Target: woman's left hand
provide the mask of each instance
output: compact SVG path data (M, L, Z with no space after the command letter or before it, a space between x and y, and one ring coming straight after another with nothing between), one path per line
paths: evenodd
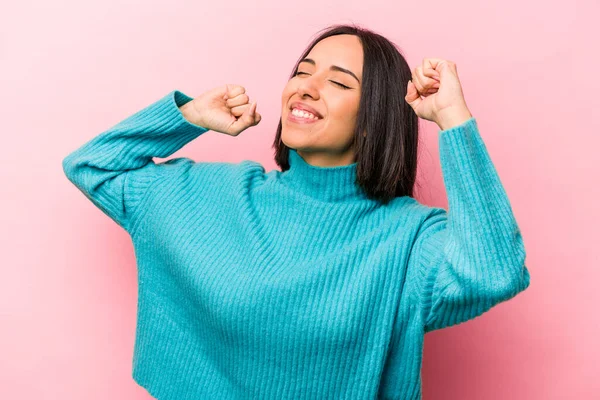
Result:
M443 130L458 125L472 117L466 104L457 72L456 64L447 60L431 58L425 58L422 65L413 69L412 80L408 82L405 100L413 109L418 117L434 122Z

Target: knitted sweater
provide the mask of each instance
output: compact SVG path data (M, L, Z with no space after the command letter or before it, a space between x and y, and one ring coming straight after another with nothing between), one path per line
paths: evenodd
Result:
M439 133L441 167L448 198L448 209L425 206L409 196L395 198L386 205L368 198L355 180L357 164L333 167L319 167L308 164L293 148L289 153L290 170L265 172L264 166L254 161L228 162L199 162L183 157L155 163L153 157L165 158L208 130L186 120L178 107L193 99L177 89L80 146L62 161L66 177L101 210L129 233L134 246L138 276L138 310L132 367L134 380L157 399L420 399L423 334L475 318L501 302L512 298L530 286L523 241L508 199L473 119Z

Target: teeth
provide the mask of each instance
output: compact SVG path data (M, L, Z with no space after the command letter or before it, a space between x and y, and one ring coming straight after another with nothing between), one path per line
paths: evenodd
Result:
M293 109L291 113L295 116L302 117L310 119L318 119L318 117L317 117L311 113L297 109Z

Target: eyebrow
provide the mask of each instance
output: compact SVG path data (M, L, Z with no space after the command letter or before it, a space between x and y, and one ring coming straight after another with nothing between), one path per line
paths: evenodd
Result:
M360 85L360 81L358 78L353 72L349 70L336 65L331 65L330 70L336 71L343 72L350 75L356 79L359 83ZM316 65L316 62L312 59L308 58L304 58L298 63L307 62L313 65Z

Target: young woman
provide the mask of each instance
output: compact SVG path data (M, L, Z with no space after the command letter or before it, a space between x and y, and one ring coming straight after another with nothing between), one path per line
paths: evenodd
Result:
M342 25L330 27L311 43L297 62L281 97L282 112L274 143L275 159L282 170L266 171L259 162L197 162L185 157L154 163L153 157L166 157L209 130L235 136L262 119L242 85L223 85L194 98L176 90L92 139L63 160L66 176L96 205L132 236L138 265L139 295L133 374L135 381L159 399L421 399L420 370L424 333L473 319L500 302L510 299L530 286L523 241L508 199L463 96L454 62L428 58L412 71L393 43L368 29ZM412 196L417 169L418 117L437 123L442 171L449 202L448 210L422 205Z

